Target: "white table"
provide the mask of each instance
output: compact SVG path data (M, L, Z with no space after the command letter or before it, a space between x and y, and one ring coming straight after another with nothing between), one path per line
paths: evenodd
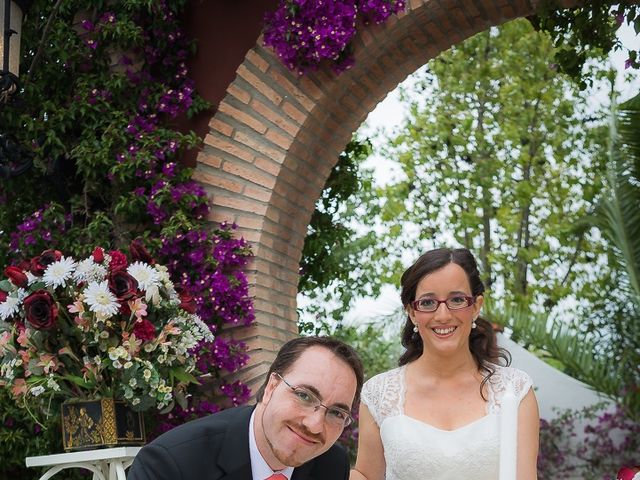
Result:
M64 469L75 468L82 468L93 472L93 480L126 480L125 469L130 466L141 447L119 447L115 448L99 449L94 450L30 457L26 457L26 467L51 467L38 480L47 480Z

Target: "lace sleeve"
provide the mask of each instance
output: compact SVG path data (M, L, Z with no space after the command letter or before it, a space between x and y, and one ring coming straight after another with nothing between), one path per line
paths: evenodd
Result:
M516 368L497 366L494 374L490 380L492 390L494 394L491 403L491 409L496 412L500 411L501 404L501 400L508 385L514 391L519 404L533 386L532 378L525 372Z
M361 394L362 403L366 405L373 417L377 425L380 427L384 419L391 416L400 414L404 393L402 386L402 368L397 368L390 371L379 374L368 380L363 386Z

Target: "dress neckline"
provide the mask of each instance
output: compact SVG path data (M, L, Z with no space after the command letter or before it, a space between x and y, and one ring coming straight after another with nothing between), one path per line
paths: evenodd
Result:
M399 406L400 416L404 417L435 430L441 432L451 433L459 431L478 423L485 419L490 418L492 415L490 406L494 396L491 386L491 382L487 382L488 386L487 390L488 394L488 401L485 402L485 415L477 418L466 424L451 430L442 429L414 417L410 416L405 413L406 389L406 370L407 364L406 364L399 367L399 377L400 385Z

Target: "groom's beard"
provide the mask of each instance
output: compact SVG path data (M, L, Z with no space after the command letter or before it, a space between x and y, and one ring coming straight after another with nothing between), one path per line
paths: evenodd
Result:
M325 452L331 446L325 444L326 438L322 433L316 434L309 432L303 425L292 422L285 422L283 428L288 428L310 440L317 442L315 445L306 446L301 442L300 448L296 449L292 452L288 452L276 445L269 437L265 435L265 439L275 458L282 464L289 467L298 467ZM267 431L264 428L264 416L263 419L263 431Z

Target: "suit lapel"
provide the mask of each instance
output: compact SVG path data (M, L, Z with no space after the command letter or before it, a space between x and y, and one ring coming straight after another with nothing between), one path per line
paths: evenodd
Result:
M229 422L227 430L225 434L223 447L221 447L219 456L217 460L219 467L226 473L219 480L252 480L250 455L249 450L249 421L254 408L252 407L239 407L237 413Z
M312 473L314 461L313 459L305 464L299 467L295 468L291 480L314 480L315 478Z

